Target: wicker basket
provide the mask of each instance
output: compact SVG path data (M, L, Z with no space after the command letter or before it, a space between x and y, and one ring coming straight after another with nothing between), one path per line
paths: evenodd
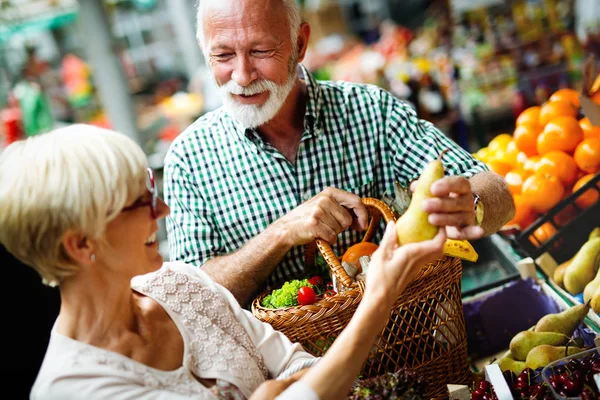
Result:
M445 257L434 263L427 265L406 289L393 307L389 321L376 340L361 372L362 376L376 376L406 366L422 375L428 383L428 398L447 398L446 383L468 383L472 380L468 364L466 334L462 305L461 286L462 264L460 259ZM349 289L333 297L321 300L312 305L291 307L280 309L268 309L261 306L260 302L269 292L263 293L255 299L252 305L252 312L259 320L266 322L285 334L292 341L301 343L307 351L316 356L322 356L350 320L364 294L364 282L355 282L349 277L329 244L317 239L317 246L336 278ZM382 216L386 222L396 220L393 213L382 201L366 197L363 201L372 218L363 241L369 241L377 229Z

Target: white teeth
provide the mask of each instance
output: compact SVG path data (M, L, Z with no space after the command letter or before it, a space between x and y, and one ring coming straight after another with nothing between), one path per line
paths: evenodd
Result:
M154 244L152 243L156 242L156 233L153 233L147 240L145 243L146 244Z

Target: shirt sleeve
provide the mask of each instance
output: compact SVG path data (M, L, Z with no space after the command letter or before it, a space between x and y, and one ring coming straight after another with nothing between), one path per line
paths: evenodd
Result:
M388 93L382 92L382 104L386 118L384 118L387 144L391 152L395 178L400 183L406 186L418 178L426 164L438 158L443 150L448 149L443 158L443 162L446 175L459 175L469 178L478 173L488 171L487 167L439 130L432 123L417 118L416 112L408 104L397 99Z
M165 200L170 209L170 213L166 220L166 224L169 241L169 251L170 259L181 261L199 267L211 258L223 252L221 241L218 231L213 224L213 214L208 202L204 201L201 190L189 169L190 161L189 156L182 151L180 141L177 146L171 148L165 158L164 179L164 190Z

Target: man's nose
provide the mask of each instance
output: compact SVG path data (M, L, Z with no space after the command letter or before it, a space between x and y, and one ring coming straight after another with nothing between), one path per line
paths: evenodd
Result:
M257 78L257 74L253 64L247 56L236 57L236 61L234 69L232 73L232 80L236 82L239 85L244 87L247 86Z

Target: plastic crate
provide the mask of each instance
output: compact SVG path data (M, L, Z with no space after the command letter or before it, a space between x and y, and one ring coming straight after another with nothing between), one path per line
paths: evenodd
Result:
M558 393L555 390L550 383L550 377L555 373L555 369L560 366L567 364L571 359L582 359L592 355L600 357L600 353L598 348L595 347L588 350L569 356L563 358L553 362L544 367L542 371L542 377L543 381L547 384L551 391L555 399L566 400L581 400L581 397L577 396L568 397L562 396Z
M600 226L600 200L585 210L577 206L575 201L589 189L596 190L600 195L600 173L598 173L582 187L577 191L564 199L548 212L523 231L515 235L512 240L517 247L526 255L535 260L541 255L548 252L558 264L571 259L588 239L589 234L595 227ZM534 232L545 223L551 223L556 229L556 233L546 241L542 242L536 238L540 244L536 246L530 239L535 236ZM568 207L575 207L578 213L569 223L561 227L554 222L556 216ZM540 271L539 265L535 264Z

